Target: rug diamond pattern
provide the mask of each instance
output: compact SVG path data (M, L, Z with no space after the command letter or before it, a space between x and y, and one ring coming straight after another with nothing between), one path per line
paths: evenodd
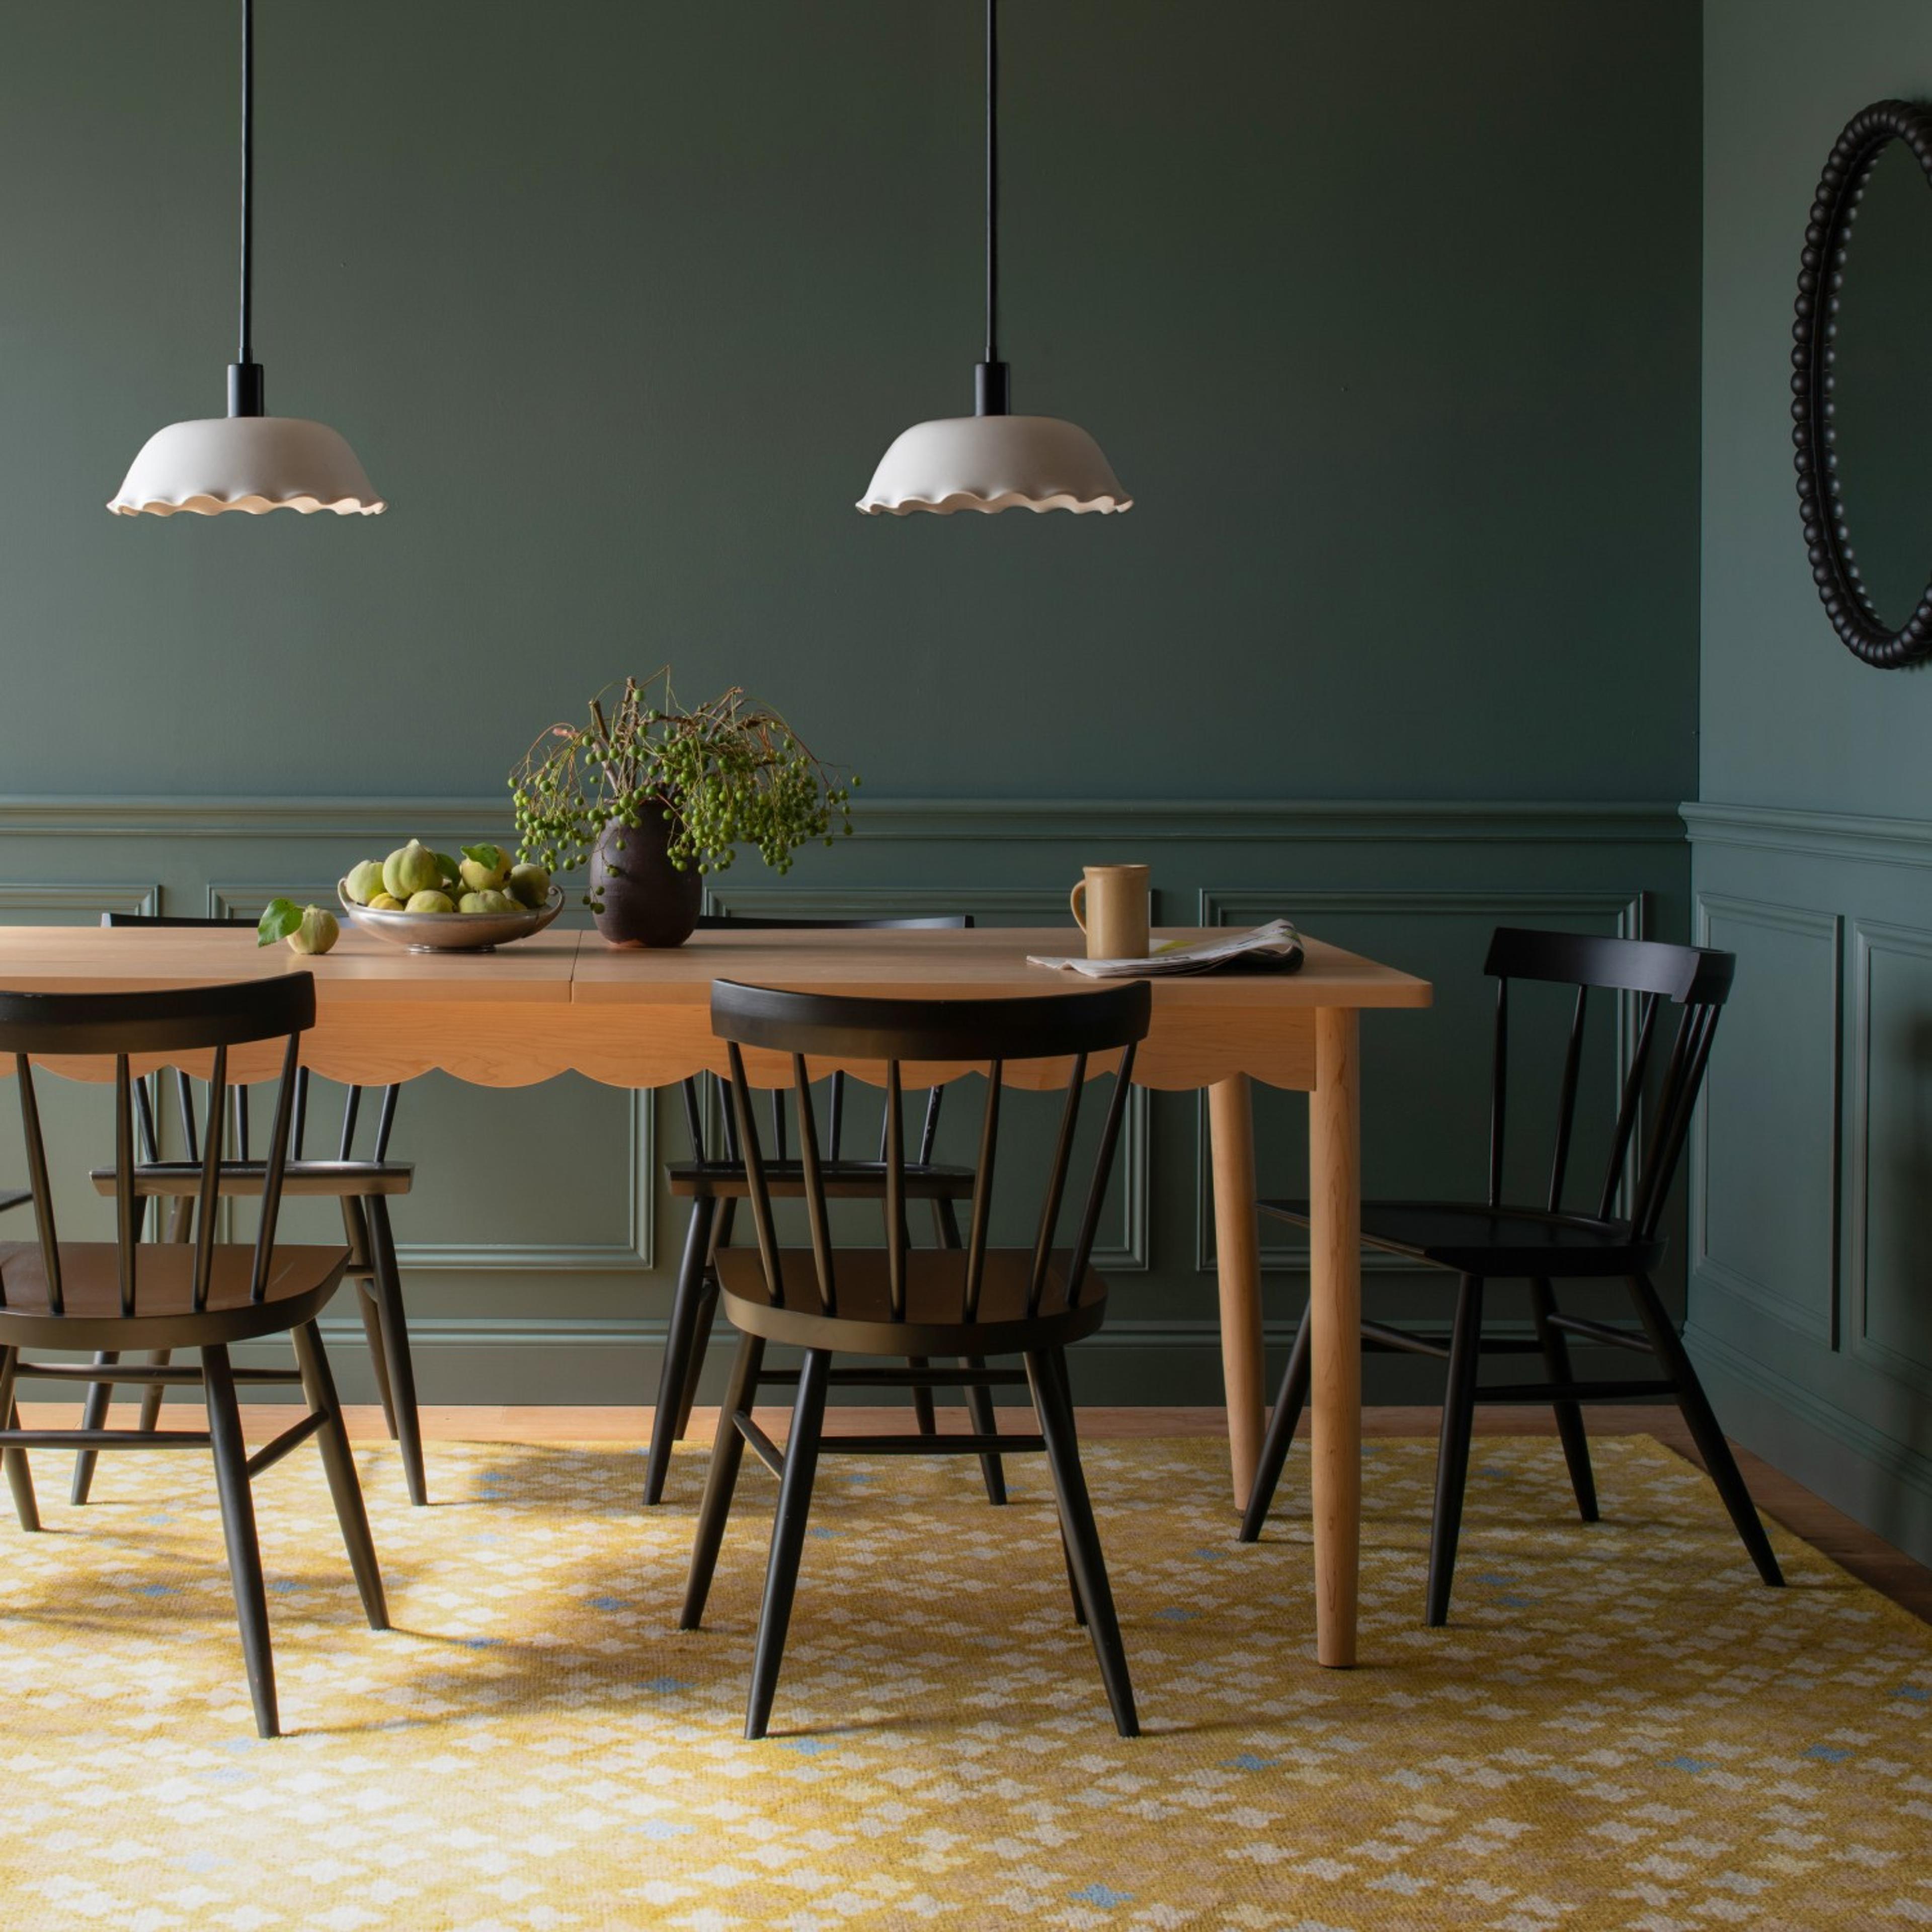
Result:
M1366 1456L1362 1669L1335 1674L1313 1665L1306 1457L1297 1454L1266 1540L1235 1543L1220 1445L1189 1439L1095 1443L1087 1452L1147 1735L1124 1743L1112 1733L1090 1652L1072 1622L1040 1468L1018 1461L1008 1510L986 1505L970 1463L826 1463L770 1740L739 1736L772 1486L748 1470L704 1633L674 1628L704 1454L680 1451L664 1508L640 1510L641 1456L614 1448L433 1443L431 1509L411 1510L390 1448L358 1452L397 1630L363 1628L314 1459L299 1453L259 1485L286 1738L262 1744L250 1724L209 1471L190 1456L110 1458L85 1510L59 1503L62 1458L40 1456L45 1534L0 1528L0 1663L8 1802L0 1807L0 1928L532 1932L639 1927L680 1932L880 1932L895 1928L1220 1928L1249 1932L1672 1932L1932 1926L1932 1632L1779 1532L1790 1588L1761 1588L1701 1475L1647 1438L1595 1444L1606 1520L1576 1524L1555 1444L1532 1438L1478 1443L1453 1626L1418 1625L1433 1444L1377 1442Z

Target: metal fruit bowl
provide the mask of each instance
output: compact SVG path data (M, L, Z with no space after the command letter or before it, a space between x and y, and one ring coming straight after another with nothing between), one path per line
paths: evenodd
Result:
M338 898L346 916L356 926L414 951L484 951L531 936L550 925L563 908L562 890L553 884L543 908L504 914L417 913L371 909L355 902L347 893L345 880L338 881Z

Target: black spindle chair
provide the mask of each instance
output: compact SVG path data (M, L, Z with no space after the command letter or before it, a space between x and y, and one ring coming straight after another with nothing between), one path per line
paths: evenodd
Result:
M275 1233L286 1176L299 1035L314 1022L314 977L298 972L260 982L128 994L57 994L0 992L0 1052L13 1055L36 1222L36 1240L0 1245L0 1442L22 1528L40 1528L27 1449L208 1448L212 1454L254 1712L262 1736L278 1734L276 1691L251 1489L253 1478L316 1436L351 1564L371 1628L388 1628L382 1585L340 1410L316 1321L342 1280L349 1254L341 1247L278 1244ZM111 1242L62 1242L57 1234L30 1055L114 1058L116 1238ZM132 1058L212 1052L214 1103L199 1174L195 1240L142 1243L135 1124L140 1084L130 1074ZM14 1391L20 1378L86 1381L97 1373L91 1364L22 1360L24 1349L198 1351L198 1367L157 1363L122 1369L122 1378L150 1387L194 1383L206 1393L206 1430L22 1428ZM221 1179L230 1048L279 1039L284 1042L274 1130L263 1167L260 1228L252 1244L218 1244L212 1217ZM297 1382L308 1402L302 1418L250 1454L242 1437L236 1384ZM251 1370L231 1366L230 1346L286 1332L293 1340L296 1368Z
M1460 1285L1448 1343L1372 1321L1361 1324L1366 1347L1432 1355L1448 1362L1426 1599L1427 1624L1447 1621L1475 1409L1478 1402L1547 1404L1552 1408L1582 1520L1598 1520L1598 1505L1580 1402L1670 1398L1676 1402L1747 1551L1766 1585L1784 1580L1766 1534L1688 1355L1649 1276L1666 1250L1661 1221L1735 967L1733 955L1688 946L1502 928L1495 933L1484 970L1498 980L1487 1194L1483 1204L1400 1201L1364 1204L1364 1245L1458 1274ZM1541 982L1574 988L1545 1205L1540 1208L1505 1205L1503 1197L1511 981ZM1589 994L1594 990L1637 997L1636 1034L1604 1173L1587 1214L1564 1210ZM1309 1320L1305 1312L1280 1389L1240 1534L1248 1542L1259 1536L1309 1391ZM1624 1280L1637 1318L1634 1327L1564 1315L1556 1304L1553 1282L1585 1278ZM1652 1355L1662 1373L1655 1379L1581 1382L1573 1374L1568 1346L1570 1336L1594 1345ZM1528 1282L1533 1338L1484 1336L1484 1284L1497 1279ZM1654 1050L1666 1030L1672 1036L1626 1218L1613 1214L1638 1130ZM1540 1355L1546 1381L1479 1385L1480 1356L1526 1353ZM1263 1201L1261 1212L1298 1227L1308 1225L1305 1202ZM1674 1029L1662 1020L1666 1006L1678 1010Z
M412 1190L414 1166L387 1157L400 1087L391 1084L380 1092L371 1152L359 1158L352 1151L364 1090L352 1084L346 1089L334 1158L310 1158L306 1153L310 1074L304 1067L296 1072L284 1191L290 1196L332 1198L338 1201L350 1253L346 1275L353 1282L388 1436L398 1442L408 1493L416 1506L427 1502L426 1475L415 1378L388 1201ZM136 1196L146 1199L171 1202L166 1238L184 1242L191 1238L200 1181L201 1129L191 1082L178 1069L172 1070L184 1159L164 1160L153 1107L145 1084L136 1088L141 1161L136 1171ZM252 1153L248 1090L239 1084L232 1090L232 1144L220 1168L218 1193L223 1198L258 1198L264 1184L265 1163ZM221 918L104 914L103 926L219 929L237 922ZM94 1382L86 1399L86 1426L98 1427L107 1415L114 1385L112 1378ZM95 1458L85 1450L75 1460L71 1500L84 1504L90 1492ZM155 1427L164 1389L152 1382L142 1392L141 1426ZM112 1192L113 1170L102 1168L91 1177L100 1192Z
M708 1075L682 1082L682 1095L692 1158L665 1167L670 1193L693 1203L673 1303L646 1467L645 1505L660 1502L674 1444L685 1437L715 1315L718 1292L715 1251L730 1244L736 1207L748 1186L728 1097L721 1111L722 1144L709 1145L706 1130ZM906 1198L928 1202L939 1244L957 1249L961 1239L956 1204L971 1198L974 1176L970 1167L937 1162L932 1157L944 1090L936 1086L926 1094L916 1156L906 1162ZM846 1084L843 1073L834 1072L828 1080L822 1156L828 1196L837 1198L882 1199L885 1175L884 1138L876 1160L850 1159L844 1154ZM772 918L711 914L698 920L700 931L868 931L971 928L970 915L853 919ZM784 1104L774 1093L771 1115L773 1147L766 1164L766 1181L775 1198L800 1199L804 1192L803 1169L788 1150ZM976 1384L962 1391L976 1432L996 1433L992 1394ZM937 1425L931 1387L915 1384L910 1397L922 1433L933 1434ZM990 1502L1004 1502L1004 1474L997 1454L981 1457L982 1474Z
M1147 1033L1152 999L1145 982L1088 992L1005 1000L868 999L790 992L719 981L712 988L712 1028L729 1045L731 1097L757 1238L756 1250L721 1250L717 1259L724 1313L740 1336L700 1514L680 1628L699 1628L746 1442L781 1481L748 1704L746 1738L765 1736L782 1658L817 1464L820 1453L947 1454L1044 1450L1048 1460L1077 1616L1088 1625L1117 1728L1125 1736L1138 1730L1127 1664L1079 1459L1064 1350L1102 1325L1107 1289L1090 1264L1100 1207L1119 1136L1137 1043ZM1021 1355L1041 1429L1039 1436L909 1435L821 1437L834 1353L901 1360ZM907 1236L903 1066L908 1062L986 1064L988 1078L968 1233L963 1248L913 1249ZM886 1122L883 1248L833 1248L830 1189L810 1098L810 1057L883 1064ZM1033 1245L993 1248L988 1232L1005 1068L1008 1063L1070 1060L1070 1078ZM781 1250L742 1049L748 1046L788 1057L812 1246ZM1118 1051L1122 1055L1071 1247L1058 1245L1076 1123L1091 1056ZM770 1343L802 1348L790 1432L782 1452L752 1420L752 1407ZM983 1366L928 1371L896 1366L870 1370L870 1381L985 1388L1020 1381L1016 1372Z

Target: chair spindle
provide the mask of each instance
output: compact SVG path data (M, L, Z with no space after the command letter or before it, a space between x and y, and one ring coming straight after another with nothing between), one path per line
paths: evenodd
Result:
M296 1094L300 1078L297 1066L298 1037L291 1034L286 1042L274 1124L269 1138L261 1208L251 1274L250 1300L259 1305L266 1299L292 1126Z
M215 1240L215 1211L218 1198L224 1124L227 1105L226 1047L222 1044L214 1050L208 1124L196 1219L196 1252L192 1304L196 1312L205 1312L212 1275Z
M1502 1204L1507 1102L1508 979L1504 976L1498 977L1493 1047L1487 1202L1492 1208Z
M888 1262L888 1287L893 1318L903 1321L906 1314L906 1282L908 1232L906 1216L901 1064L896 1059L887 1061L884 1157L886 1163L884 1202Z
M1547 1202L1549 1211L1559 1212L1574 1128L1576 1102L1584 1037L1588 987L1579 986L1564 1060Z
M1038 1314L1053 1241L1059 1219L1081 1102L1087 1076L1088 1055L1083 1052L1076 1055L1056 1142L1054 1158L1036 1238L1027 1304L1028 1316Z
M136 1196L133 1085L128 1055L120 1053L115 1059L116 1116L116 1217L118 1282L122 1316L131 1318L136 1310L139 1217L142 1210Z
M16 1074L19 1086L26 1160L51 1311L56 1314L64 1312L58 1246L42 1131L30 1059L26 1053L16 1054Z
M804 1054L793 1055L796 1112L798 1114L802 1178L821 1307L827 1315L836 1315L837 1304L833 1253L807 1062Z
M1643 996L1638 1031L1623 1090L1604 1186L1597 1210L1598 1219L1609 1220L1614 1208L1640 1114L1660 996L1653 992Z
M736 1042L730 1042L727 1048L732 1072L727 1084L742 1150L733 1158L741 1159L747 1172L748 1196L753 1209L754 1228L760 1255L774 1301L782 1304L784 1293L782 1264L761 1150L748 1096L749 1090L742 1051Z

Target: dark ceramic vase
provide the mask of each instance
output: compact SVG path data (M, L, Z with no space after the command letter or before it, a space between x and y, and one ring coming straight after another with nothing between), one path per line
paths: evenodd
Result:
M608 824L590 858L590 878L592 898L602 900L602 910L594 914L597 930L608 942L619 947L673 947L683 944L694 931L702 902L702 880L694 866L680 869L671 865L666 849L672 824L667 814L647 812L638 827Z

